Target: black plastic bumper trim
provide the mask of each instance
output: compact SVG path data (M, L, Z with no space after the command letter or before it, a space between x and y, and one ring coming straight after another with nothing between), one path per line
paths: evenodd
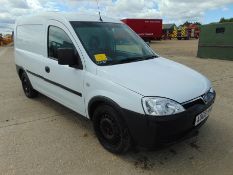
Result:
M190 135L195 132L205 123L207 119L200 123L199 125L195 126L195 120L197 115L198 115L210 107L215 102L215 96L210 103L206 104L198 104L191 107L184 112L178 114L167 116L150 116L143 114L141 114L131 111L122 108L122 113L131 135L136 145L141 147L150 149L154 149L162 145L167 145L175 143L185 139Z
M39 78L44 80L45 81L61 88L67 91L69 91L69 92L79 96L82 97L82 93L78 92L67 87L55 82L45 78L42 76L32 72L28 70L27 71L28 73Z

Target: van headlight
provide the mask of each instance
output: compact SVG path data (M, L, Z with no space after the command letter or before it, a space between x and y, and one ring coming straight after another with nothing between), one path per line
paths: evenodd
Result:
M209 91L210 93L214 93L215 91L212 86Z
M142 99L142 103L145 113L149 115L156 116L165 116L180 113L184 111L185 111L184 107L178 103L172 100L164 98L158 97L145 97L143 98Z

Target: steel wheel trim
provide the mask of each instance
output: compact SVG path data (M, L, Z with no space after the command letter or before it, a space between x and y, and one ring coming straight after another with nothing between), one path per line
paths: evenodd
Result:
M24 91L26 94L26 95L30 93L30 86L26 78L24 77L22 81Z
M107 114L103 114L101 117L100 121L99 122L99 129L102 136L105 141L106 139L106 141L111 143L111 144L115 145L119 144L120 140L120 132L118 127L113 119Z

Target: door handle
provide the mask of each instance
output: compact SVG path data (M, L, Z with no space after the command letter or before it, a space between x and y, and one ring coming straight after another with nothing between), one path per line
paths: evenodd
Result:
M50 73L50 69L47 65L45 68L45 71L48 73Z

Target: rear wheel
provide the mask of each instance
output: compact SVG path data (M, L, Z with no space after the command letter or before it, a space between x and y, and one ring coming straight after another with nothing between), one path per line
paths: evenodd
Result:
M103 147L109 151L113 153L120 154L127 152L130 149L131 145L131 138L128 130L125 124L116 110L110 106L106 105L105 105L98 106L93 115L93 122L95 133Z
M33 88L27 75L24 71L21 76L21 80L23 89L25 94L28 98L34 98L38 96L38 92L35 90Z

